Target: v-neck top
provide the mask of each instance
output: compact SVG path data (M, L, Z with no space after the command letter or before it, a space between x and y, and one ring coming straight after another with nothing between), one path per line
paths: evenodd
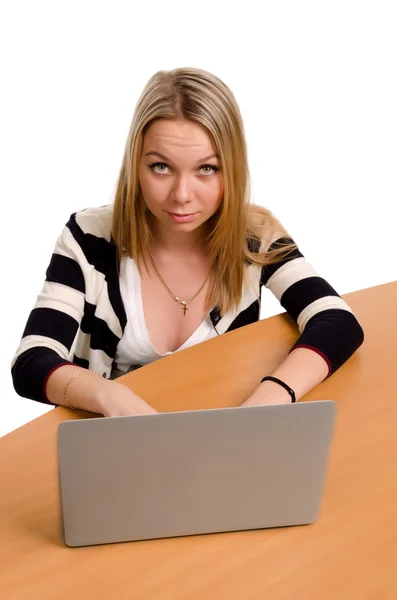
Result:
M173 352L160 353L156 350L151 342L144 315L140 274L135 261L128 257L122 257L120 267L120 290L127 318L127 321L123 336L118 344L115 357L116 369L122 372L127 372L139 366L143 366L168 355L173 354ZM198 343L202 342L218 335L208 314L204 320L186 341L175 352L180 351Z
M117 247L112 237L113 205L87 208L72 214L58 237L42 289L26 323L24 331L11 363L14 389L21 396L51 405L46 395L46 384L53 370L65 365L77 365L84 369L89 369L106 378L113 378L116 354L121 366L128 369L134 364L144 364L160 356L151 345L144 322L139 283L132 268L127 269L128 261L124 264L121 283ZM262 289L271 292L296 325L297 338L289 351L302 347L318 353L327 363L330 375L342 365L362 343L364 335L361 327L348 305L321 275L317 273L299 250L295 249L277 263L264 265L248 264L238 305L227 309L222 315L216 306L208 313L216 333L210 329L210 324L207 319L180 349L217 334L223 334L256 322L260 319L260 297ZM268 231L262 240L246 238L251 251L271 251L293 241L291 237ZM246 349L241 347L241 361L246 359Z

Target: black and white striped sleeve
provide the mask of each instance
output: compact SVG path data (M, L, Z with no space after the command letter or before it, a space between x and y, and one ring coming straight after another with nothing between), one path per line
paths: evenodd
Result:
M357 349L363 343L364 335L362 329L351 309L330 284L317 273L297 248L294 252L278 263L264 266L262 270L261 281L277 298L283 307L297 324L301 334L291 350L298 348L306 348L314 351L323 357L328 366L328 376L337 370ZM280 238L271 244L270 250L288 242L292 242L291 238Z
M51 373L58 367L65 364L72 364L73 346L84 312L85 294L85 281L81 264L84 256L80 247L71 232L69 220L58 239L50 263L47 269L45 282L27 321L20 343L11 364L14 387L19 395L43 402L49 403L45 395L45 383Z

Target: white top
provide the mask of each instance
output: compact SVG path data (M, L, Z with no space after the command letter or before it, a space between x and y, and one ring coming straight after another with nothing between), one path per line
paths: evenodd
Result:
M118 344L115 359L116 368L120 371L127 372L138 366L143 366L165 356L172 354L172 352L161 354L155 349L150 339L144 316L140 275L135 261L128 257L122 257L120 267L120 290L127 318L127 322L123 336ZM209 315L204 320L183 345L178 348L176 352L217 336Z

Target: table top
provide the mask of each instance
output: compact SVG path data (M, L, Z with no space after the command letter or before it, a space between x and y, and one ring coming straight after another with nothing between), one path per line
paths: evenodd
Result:
M56 434L59 423L67 419L90 417L87 413L57 408L0 439L0 597L9 600L85 599L150 600L194 600L226 598L230 600L270 599L275 600L395 600L397 596L397 393L394 375L397 367L397 281L344 295L364 329L365 343L339 370L307 395L302 401L332 399L338 403L337 418L320 518L313 525L145 541L81 548L69 548L64 545L60 527ZM299 333L288 315L282 314L234 331L164 358L120 379L160 411L170 411L237 406L249 395L263 375L276 367L286 355Z

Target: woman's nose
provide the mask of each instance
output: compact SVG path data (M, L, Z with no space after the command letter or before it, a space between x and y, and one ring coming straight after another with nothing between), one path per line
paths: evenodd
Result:
M194 185L189 177L178 177L175 183L175 186L173 192L173 196L175 201L179 203L184 204L189 202L193 199L194 191L193 187Z

